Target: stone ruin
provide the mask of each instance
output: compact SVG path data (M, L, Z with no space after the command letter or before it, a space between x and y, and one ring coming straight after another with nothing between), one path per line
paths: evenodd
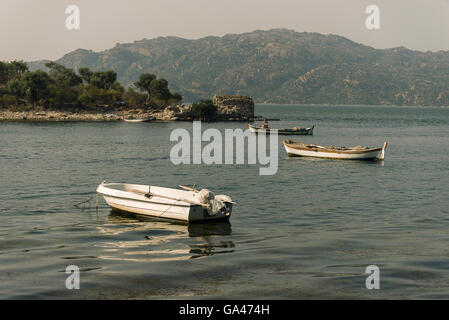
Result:
M236 121L254 120L254 101L248 96L218 95L213 96L213 103L217 108L217 112L215 120L221 121L225 120ZM162 110L149 113L157 119L167 121L190 121L194 118L191 112L191 105L178 105L174 106L169 106Z
M247 96L221 95L215 95L213 98L213 102L217 107L218 111L217 116L224 119L229 120L248 120L254 118L254 103L251 97Z

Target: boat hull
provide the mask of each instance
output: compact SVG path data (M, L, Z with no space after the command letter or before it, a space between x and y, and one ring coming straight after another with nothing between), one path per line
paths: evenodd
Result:
M151 119L124 119L125 122L150 122L153 120Z
M112 189L103 184L97 188L97 192L102 195L106 202L113 210L167 220L174 220L186 222L224 221L229 220L232 210L232 203L226 203L226 208L229 214L219 213L215 215L209 215L206 209L201 206L177 200L172 200L155 196L149 198L144 195L149 191L149 186L139 185L129 185L134 189L133 192ZM185 192L173 189L163 188L156 188L163 191L170 190L177 192Z
M248 125L249 129L253 133L259 134L258 133L264 134L268 134L289 135L313 135L313 131L314 127L310 128L300 129L302 130L284 129L267 129L250 125Z
M286 151L288 156L310 157L321 158L333 159L350 160L383 160L384 156L385 148L377 148L373 149L356 151L357 150L350 150L342 152L341 151L325 150L320 150L317 148L310 150L292 145L285 142L283 142Z

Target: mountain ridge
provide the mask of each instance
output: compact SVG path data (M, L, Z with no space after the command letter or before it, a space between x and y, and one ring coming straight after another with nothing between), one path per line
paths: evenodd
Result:
M412 50L402 47L378 49L358 43L344 37L332 34L326 35L314 32L298 32L287 29L271 29L234 34L227 34L221 37L211 36L191 40L172 36L138 40L131 43L117 43L113 48L97 52L81 48L68 53L56 61L70 68L88 67L94 70L114 69L117 73L119 81L124 85L132 84L142 72L150 72L169 81L171 89L182 94L186 101L193 101L219 94L249 95L258 103L270 103L392 105L449 105L449 51L425 52ZM28 63L31 69L43 68L45 60Z

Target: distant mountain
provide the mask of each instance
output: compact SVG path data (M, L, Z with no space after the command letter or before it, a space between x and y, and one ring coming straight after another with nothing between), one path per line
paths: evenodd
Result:
M134 83L142 72L150 72L169 81L171 89L182 94L187 102L220 94L250 95L257 102L319 104L431 105L449 105L449 51L421 52L409 50L403 47L383 50L377 49L357 43L340 36L315 33L301 33L284 29L267 30L190 40L176 37L162 37L125 44L117 44L114 48L100 52L79 49L65 55L56 62L75 69L86 66L94 70L114 69L118 73L120 82L125 85ZM44 68L45 61L29 62L31 69Z

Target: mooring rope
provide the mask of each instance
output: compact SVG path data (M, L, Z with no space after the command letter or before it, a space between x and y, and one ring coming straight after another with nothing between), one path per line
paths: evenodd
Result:
M89 205L88 209L89 208L91 207L91 204L90 204L93 199L96 198L96 207L98 210L98 193L96 193L96 194L92 196L88 199L84 201L73 205L74 207L79 208L81 204L82 206L83 204L83 208L86 208L85 204L88 203Z

